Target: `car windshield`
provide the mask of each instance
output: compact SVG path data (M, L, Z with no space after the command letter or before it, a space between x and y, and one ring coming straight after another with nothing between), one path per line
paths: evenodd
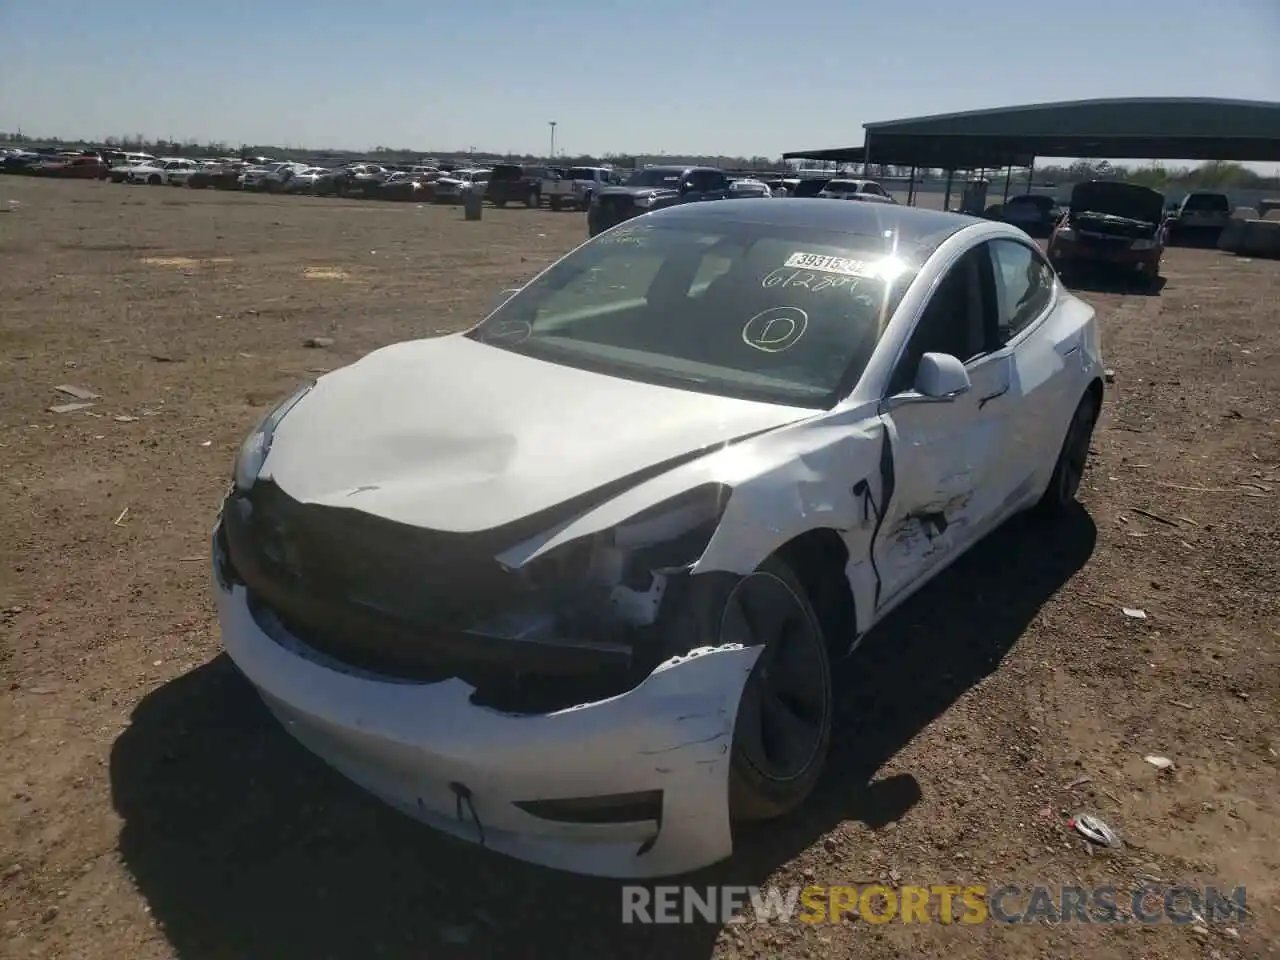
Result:
M630 379L723 395L817 409L830 408L856 385L915 268L915 259L889 238L765 224L685 217L672 224L639 224L612 230L568 255L511 298L467 336L493 346L556 363Z
M1215 212L1227 213L1230 209L1228 199L1224 194L1203 193L1199 194L1190 194L1185 200L1183 209L1188 211Z
M654 187L669 186L675 186L680 180L683 171L668 169L648 169L634 172L626 181L626 186Z

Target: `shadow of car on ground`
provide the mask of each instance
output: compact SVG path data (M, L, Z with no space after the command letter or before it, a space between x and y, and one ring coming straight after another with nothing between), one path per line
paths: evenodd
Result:
M114 805L124 822L119 843L122 858L175 951L182 957L365 958L376 956L511 956L707 958L720 930L713 923L623 925L621 883L560 873L501 857L432 831L366 795L298 746L278 726L225 654L146 695L112 748L110 771ZM859 820L875 828L900 818L921 798L921 787L909 773L874 781L876 771L975 684L996 670L1041 606L1089 559L1097 531L1083 507L1076 507L1049 536L1029 518L1015 518L985 540L869 634L855 656L840 666L836 728L826 772L810 802L783 820L741 831L733 858L675 882L703 887L710 884L756 885L844 820Z

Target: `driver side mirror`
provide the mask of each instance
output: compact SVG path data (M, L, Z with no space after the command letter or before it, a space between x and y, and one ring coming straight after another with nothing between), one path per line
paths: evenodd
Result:
M678 190L679 194L683 195L692 192L694 189L694 184L688 180L683 180L679 185Z
M920 360L914 383L914 390L924 397L937 401L951 400L971 390L971 381L962 361L952 355L940 353L925 353Z

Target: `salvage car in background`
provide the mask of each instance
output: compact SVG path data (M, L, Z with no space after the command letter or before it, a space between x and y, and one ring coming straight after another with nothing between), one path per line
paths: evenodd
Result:
M109 168L98 154L81 154L79 155L62 155L55 159L47 159L36 166L33 170L34 175L66 179L89 179L106 180L109 174Z
M153 186L163 185L169 183L171 175L184 176L199 167L193 159L166 157L134 166L123 168L124 182L132 184L145 184ZM113 168L111 172L112 180L116 179L117 170Z
M212 540L214 590L225 648L290 734L351 779L414 818L502 853L575 872L634 877L680 874L730 855L733 822L774 818L802 804L821 773L833 726L832 660L852 653L865 632L1009 516L1035 506L1049 518L1073 507L1103 394L1102 364L1094 309L1065 291L1031 239L1010 225L903 206L811 200L732 200L667 208L598 236L551 265L469 332L390 345L297 390L245 438Z
M730 180L724 171L715 168L675 166L652 166L633 172L621 186L603 187L596 192L588 209L588 235L594 236L621 222L651 211L682 203L726 199L730 194Z
M492 172L486 168L456 170L440 177L434 183L434 201L438 203L460 203L464 195L476 190L484 192Z
M543 181L551 177L550 170L546 166L510 164L496 164L492 169L485 193L486 198L497 207L502 207L509 203L521 203L530 208L540 207L542 197L541 190Z
M1075 184L1067 212L1052 232L1047 245L1048 258L1060 272L1067 273L1081 266L1103 266L1134 270L1143 281L1152 286L1158 282L1160 266L1165 246L1165 200L1163 194L1147 187L1124 182L1095 180Z
M817 194L819 198L865 201L896 202L883 188L878 182L872 180L836 178L828 181Z
M1173 243L1181 241L1202 240L1207 243L1216 244L1217 239L1230 222L1232 208L1229 198L1224 192L1194 191L1185 196L1174 208L1166 220L1169 242Z
M999 216L1006 222L1018 227L1034 237L1047 237L1063 214L1063 208L1053 197L1039 194L1023 194L1012 197L1004 203Z
M739 198L746 198L750 197L763 198L772 198L773 194L769 186L760 180L744 177L732 179L729 186L730 197Z

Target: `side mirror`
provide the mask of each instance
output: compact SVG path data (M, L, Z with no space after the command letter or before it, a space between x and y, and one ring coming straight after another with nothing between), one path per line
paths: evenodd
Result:
M971 390L971 380L962 362L954 356L941 353L925 353L920 360L915 379L914 388L919 394L933 400L951 400Z

